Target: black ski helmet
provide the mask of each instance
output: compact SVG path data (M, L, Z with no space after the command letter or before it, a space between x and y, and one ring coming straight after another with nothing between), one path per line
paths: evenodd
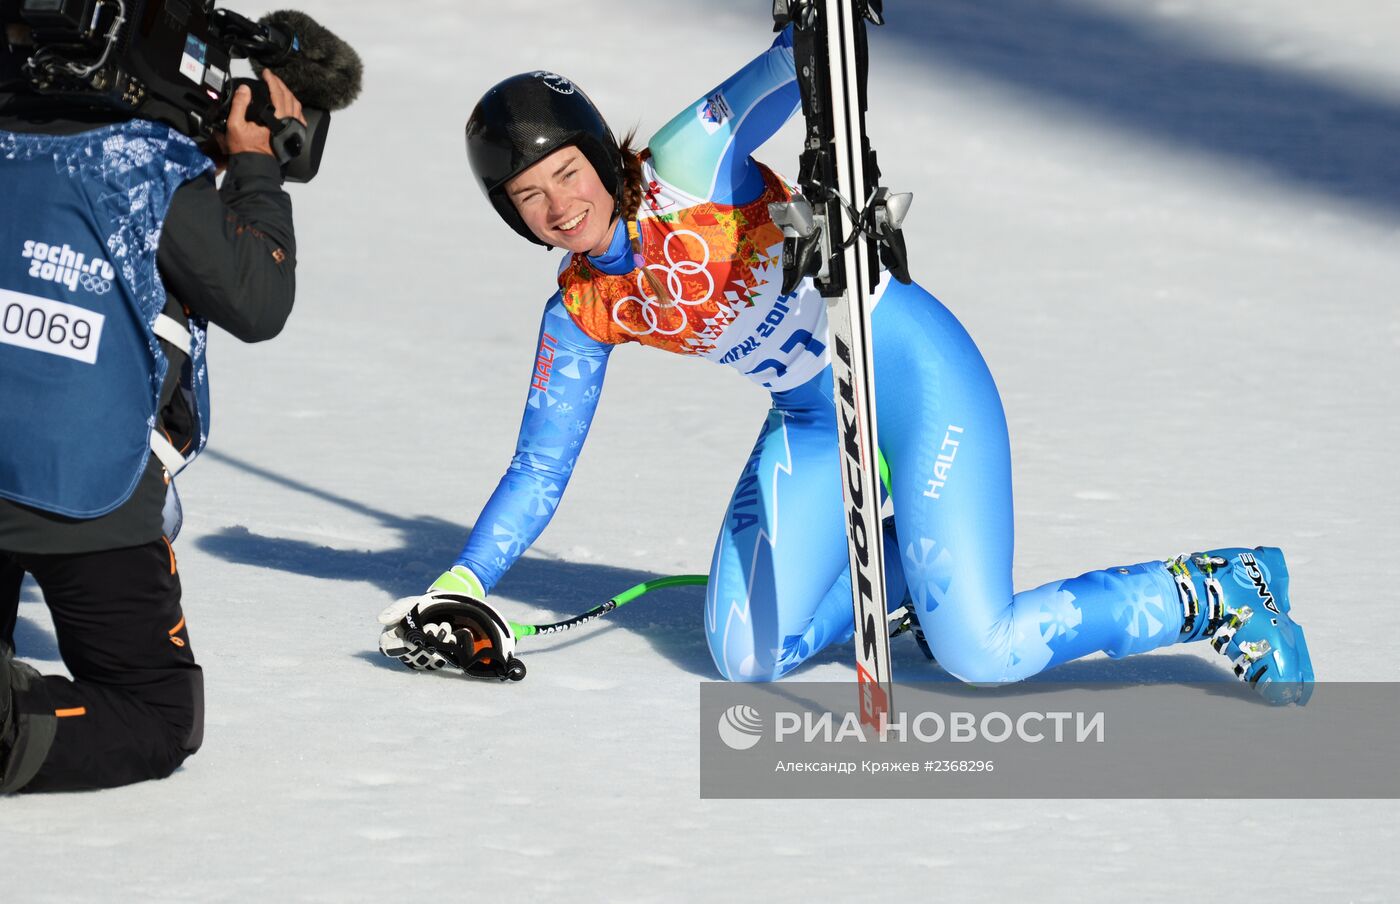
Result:
M568 78L546 71L532 71L507 78L488 90L471 113L465 128L466 148L472 171L500 216L518 233L536 244L544 245L527 226L504 191L505 184L535 163L565 146L577 146L594 167L604 187L612 194L615 203L614 214L620 205L624 185L621 154L616 138L591 100Z

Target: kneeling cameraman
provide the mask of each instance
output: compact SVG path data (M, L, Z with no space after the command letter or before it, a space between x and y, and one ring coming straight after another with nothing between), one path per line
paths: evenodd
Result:
M202 146L166 124L18 90L14 79L0 98L0 436L0 793L108 787L167 776L200 747L203 731L203 685L181 604L181 584L171 543L181 517L171 478L203 445L208 425L208 388L204 357L207 321L250 343L277 336L293 306L295 257L292 210L266 126L246 120L249 87L237 88L218 147ZM60 653L73 679L41 675L13 655L20 585L26 572L36 579L52 615ZM276 74L262 72L277 118L303 120L300 102ZM218 188L212 155L227 168Z

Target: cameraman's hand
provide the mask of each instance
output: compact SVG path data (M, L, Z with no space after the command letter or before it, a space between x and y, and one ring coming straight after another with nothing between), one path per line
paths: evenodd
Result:
M219 143L228 156L245 152L259 153L274 156L270 143L271 133L265 126L247 120L246 114L253 93L247 86L240 86L232 99L227 124L227 131ZM282 80L270 70L264 70L261 76L268 86L276 117L280 119L294 118L306 125L300 102Z

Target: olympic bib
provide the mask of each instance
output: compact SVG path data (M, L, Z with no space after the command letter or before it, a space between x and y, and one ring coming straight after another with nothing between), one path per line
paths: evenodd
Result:
M194 452L207 434L208 392L203 359L204 322L192 317L187 327L163 315L166 298L156 265L157 242L174 189L213 165L187 138L160 124L135 120L71 136L0 133L0 195L6 199L6 215L0 219L0 383L5 397L0 409L0 497L71 517L98 517L123 504L139 482L154 446L171 476L191 458L152 434L168 365L159 337L189 351L180 384L200 422Z
M704 357L731 366L769 390L780 390L802 384L827 364L825 304L808 280L792 296L780 296L782 232L770 219L769 204L788 200L792 193L775 173L760 165L766 188L753 202L735 206L696 199L661 181L647 161L644 165L645 200L637 222L645 264L624 275L604 274L583 255L573 255L558 278L565 309L587 336L608 344L635 342L680 354Z

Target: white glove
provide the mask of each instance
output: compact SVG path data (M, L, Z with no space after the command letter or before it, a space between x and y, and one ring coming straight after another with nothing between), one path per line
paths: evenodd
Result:
M525 670L520 660L514 657L514 634L510 623L491 605L467 594L434 589L425 595L397 600L380 613L379 622L385 626L380 636L380 651L416 670L436 670L448 666L459 668L471 676L515 680L523 679Z
M450 664L443 656L427 653L423 644L409 643L407 636L411 629L403 622L415 606L425 606L432 601L434 591L445 591L463 594L482 602L486 595L481 581L470 569L462 565L456 565L436 579L424 595L401 598L388 606L378 616L379 623L385 627L380 636L379 646L384 655L399 659L411 668L418 670L436 670ZM434 640L443 644L452 643L450 626L444 622L422 625L422 630Z
M436 670L450 664L445 658L420 643L410 642L407 637L409 629L404 620L415 607L425 606L433 600L426 594L415 597L408 597L397 600L381 612L378 617L380 623L385 626L379 637L380 650L384 655L398 659L410 668L417 670ZM450 634L450 626L444 623L423 625L423 632L438 641L446 643L446 635Z

